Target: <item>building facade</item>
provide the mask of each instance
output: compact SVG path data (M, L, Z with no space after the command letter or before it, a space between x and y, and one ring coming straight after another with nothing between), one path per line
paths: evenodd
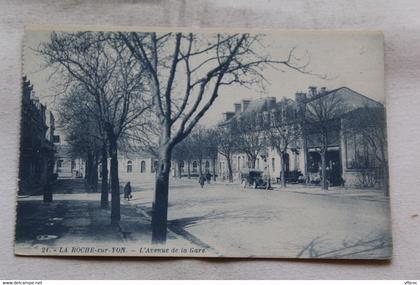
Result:
M274 182L280 180L280 170L284 168L286 180L297 173L303 176L307 183L314 184L319 184L321 180L321 140L320 131L315 124L310 126L306 123L305 112L314 105L322 103L316 101L330 102L335 101L339 102L340 107L328 121L327 126L328 131L326 156L327 174L330 185L335 186L343 185L347 187L382 187L386 185L387 175L387 167L385 109L382 103L373 100L346 87L328 91L324 88L318 89L314 87L310 87L307 93L299 92L295 94L295 100L286 99L277 102L275 97L263 98L251 101L245 100L234 104L234 112L227 112L223 114L223 121L218 125L223 127L252 113L259 124L270 125L282 112L282 104L287 100L293 105L300 119L299 124L302 130L299 140L289 146L284 156L284 164L281 163L280 155L273 147L267 146L264 155L258 154L255 163L251 163L249 156L245 153L237 151L233 154L231 163L234 179L239 180L241 169L252 168L263 170ZM220 177L227 178L227 159L219 154L218 161Z
M385 109L382 103L373 100L347 87L343 87L329 91L322 89L318 90L314 87L310 87L308 94L302 93L296 94L296 102L304 109L309 106L325 104L315 102L322 100L326 102L335 102L340 105L327 123L328 131L326 159L328 179L331 185L342 185L350 187L387 187L387 166ZM305 161L306 175L309 183L319 183L320 179L321 155L320 156L322 138L318 127L312 125L306 128L303 145L306 157Z
M255 120L256 127L255 132L261 131L260 136L265 136L262 130L269 128L270 124L276 120L282 113L283 107L287 99L284 99L278 102L275 97L270 97L266 98L261 98L254 100L243 100L234 104L234 112L227 112L223 114L223 121L219 123L219 127L226 127L230 124L240 121L244 118L249 117L245 125L250 125L250 120ZM248 169L255 169L263 171L274 182L279 181L282 166L280 155L276 149L267 145L262 138L261 143L266 145L259 150L254 150L257 154L254 162L251 160L249 155L242 151L235 151L232 155L231 166L234 180L240 181L241 172ZM291 173L299 173L304 172L303 165L303 161L304 157L301 150L301 144L292 143L287 149L284 155L284 165L286 178ZM228 163L225 156L218 155L219 175L224 179L228 179ZM234 130L240 132L243 130ZM251 141L253 139L250 135Z
M85 172L85 168L86 168L84 159L74 157L71 153L71 148L67 141L65 135L58 126L56 132L53 138L53 140L56 151L54 167L54 171L59 179L74 178L82 178Z
M142 179L150 177L154 177L158 161L154 156L145 152L140 151L138 152L120 152L118 160L119 169L118 167L119 175L119 179L122 181L134 181L137 179ZM110 163L107 164L110 166Z
M119 178L123 181L134 181L137 179L142 179L150 177L154 177L158 163L158 159L154 156L145 152L139 151L137 152L120 152L118 161L119 169ZM172 177L179 178L191 178L198 177L201 173L203 174L218 175L217 161L209 158L197 159L178 161L173 160L171 163L171 169Z
M45 105L41 104L33 89L33 86L27 78L23 76L22 97L22 108L21 127L20 150L19 177L19 194L33 194L42 193L43 190L53 177L54 159L54 149L53 140L55 128L55 120L53 114L47 109Z

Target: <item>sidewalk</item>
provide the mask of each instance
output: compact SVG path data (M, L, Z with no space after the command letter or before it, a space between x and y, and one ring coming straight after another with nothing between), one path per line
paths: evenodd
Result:
M275 190L282 191L292 192L301 194L318 195L326 195L330 197L346 197L351 198L368 201L388 202L390 197L385 197L384 193L382 189L377 189L367 188L363 189L357 188L331 187L327 190L323 190L320 186L305 185L299 184L288 184L285 189L280 185L275 185Z
M382 189L362 188L331 187L327 190L322 190L320 185L293 184L288 184L285 188L280 184L272 184L272 189L267 191L276 191L290 192L302 194L315 195L327 195L330 197L345 197L352 198L369 201L373 201L388 202L390 197L385 197ZM193 185L198 183L197 179L180 178L172 178L171 182L171 186L182 185L184 182L184 185L188 183ZM214 185L233 186L242 187L238 181L230 183L230 182L218 180L213 182L213 179L209 185ZM245 188L248 189L258 191L266 191L265 189L259 189ZM206 182L205 186L208 185Z
M35 248L43 246L58 247L73 244L105 244L145 246L150 245L152 238L150 208L150 203L139 204L126 201L121 196L121 221L116 225L110 225L111 209L100 209L100 193L89 193L82 180L74 180L57 183L52 203L44 203L41 196L19 197L17 206L16 244L20 248ZM178 244L188 247L198 246L211 248L192 236L182 236L175 227L170 226L168 230L168 242L172 245Z

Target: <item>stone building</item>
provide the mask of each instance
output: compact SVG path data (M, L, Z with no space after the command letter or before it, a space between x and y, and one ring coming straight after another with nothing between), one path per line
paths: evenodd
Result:
M23 77L22 98L20 150L19 175L19 194L32 194L41 193L49 181L53 178L54 158L54 148L53 141L55 126L55 120L53 114L47 109L45 105L41 104L33 89L33 86L26 77Z
M71 148L66 139L65 134L61 131L60 127L57 127L56 133L53 138L53 140L56 151L54 167L54 171L59 179L64 178L74 178L83 177L85 172L85 163L84 159L75 157L71 153Z
M214 176L218 177L217 164L217 160L205 157L201 159L197 158L192 158L188 160L184 160L179 162L173 161L172 164L172 173L173 177L188 177L190 178L195 177L199 177L200 173L205 175L209 173L212 177Z
M335 100L340 106L328 122L328 146L326 158L330 184L361 187L372 186L383 186L387 184L387 166L385 110L383 104L367 97L347 87L343 87L329 91L322 89L318 90L314 87L310 87L308 93L296 93L296 101L302 110L313 104L317 105L317 101L331 102ZM321 158L320 154L321 142L319 127L309 125L304 136L305 172L309 182L316 183L320 181L320 172Z
M299 174L308 184L319 184L321 177L321 142L320 131L317 126L308 124L305 115L311 106L322 100L340 102L340 107L328 121L328 139L326 155L326 160L328 179L331 186L343 185L347 187L384 187L387 183L387 156L385 114L385 109L382 103L373 100L347 87L330 90L323 88L310 87L307 92L296 92L294 100L285 98L279 101L274 97L269 97L252 100L243 100L234 104L234 111L223 113L223 120L217 125L224 127L248 117L252 117L256 125L266 129L288 110L295 116L294 122L300 126L302 130L299 139L289 145L284 156L283 166L279 154L274 147L268 145L261 149L253 162L245 152L237 151L233 153L231 161L234 180L239 181L241 171L250 168L262 170L269 176L273 183L279 180L282 167L284 168L286 181L293 181ZM223 180L228 178L228 163L224 156L218 154L216 158L196 157L172 162L172 177L197 177L200 172L213 174ZM121 153L119 157L119 176L122 181L134 180L138 178L154 177L157 160L154 156L141 152L134 153ZM293 108L285 108L285 103Z
M148 153L141 151L135 152L119 152L118 164L119 178L122 181L132 181L138 179L150 177L154 177L158 161L154 156ZM108 167L111 165L108 163Z
M385 109L382 103L373 100L347 87L343 87L328 91L324 88L318 89L314 87L310 87L307 93L299 92L295 94L295 100L285 99L278 102L275 97L262 98L251 101L245 100L234 104L234 112L227 112L223 114L223 120L218 126L224 126L249 115L251 113L258 114L254 117L261 124L270 124L282 111L282 104L287 100L293 104L298 113L302 130L301 138L295 143L289 146L284 157L284 163L282 167L279 154L272 147L266 147L263 155L258 155L255 162L255 168L267 171L273 182L279 179L281 168L285 168L286 180L292 172L303 174L307 183L318 184L320 180L321 154L320 156L321 143L320 130L314 125L307 125L305 117L308 108L321 100L335 100L340 102L340 108L327 123L328 131L328 139L326 157L327 170L329 182L332 186L342 185L350 187L384 186L387 182L387 166ZM249 157L245 153L235 152L232 157L233 176L238 179L241 169L252 167ZM227 177L227 162L225 157L218 155L218 170L221 177Z
M245 117L252 117L252 120L256 120L256 125L263 129L273 121L280 115L285 98L281 101L277 101L275 96L253 100L243 100L234 104L234 112L227 112L223 114L223 120L219 124L220 127L226 126ZM266 174L274 181L280 180L281 163L280 156L274 148L268 147L263 147L256 158L253 166L247 153L235 151L232 156L232 164L233 178L239 180L240 174L242 170L252 168L266 171ZM296 172L303 171L303 156L300 151L300 146L293 144L287 150L284 156L285 158L284 164L286 176L292 171ZM221 177L226 179L228 176L227 160L224 156L218 155L219 173Z
M154 177L158 163L158 161L156 157L149 153L141 151L135 152L120 152L118 161L119 169L119 178L123 181L134 181L138 179ZM193 158L191 159L178 162L174 160L171 163L171 172L173 177L198 177L200 172L204 173L213 173L215 167L217 162L209 158L197 159L199 158Z

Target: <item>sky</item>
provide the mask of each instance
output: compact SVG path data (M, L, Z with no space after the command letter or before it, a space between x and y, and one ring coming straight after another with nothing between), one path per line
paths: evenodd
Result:
M238 86L225 87L219 92L219 96L213 105L199 123L205 126L211 126L222 120L222 113L234 110L233 104L244 99L254 99L264 97L276 97L278 101L283 97L294 98L294 94L298 91L306 92L309 86L325 87L329 90L345 86L368 97L383 103L385 102L384 89L383 36L378 32L358 32L344 31L340 32L316 31L283 31L265 30L264 44L265 44L264 52L270 55L272 59L285 60L290 50L294 48L294 54L298 57L302 57L303 61L310 57L310 63L305 69L312 74L304 74L280 65L275 68L267 67L264 71L264 75L268 81L264 92L257 86L251 89ZM55 95L57 93L56 82L50 78L52 70L43 68L44 64L43 59L33 51L44 41L48 41L50 32L29 30L25 33L23 64L23 71L33 83L35 91L41 102L47 105L53 112L57 118ZM327 79L322 78L316 75L326 75Z

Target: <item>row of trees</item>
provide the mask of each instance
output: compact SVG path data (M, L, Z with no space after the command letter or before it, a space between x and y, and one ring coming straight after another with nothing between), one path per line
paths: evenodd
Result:
M233 182L232 157L234 153L242 153L246 154L249 168L255 168L257 157L267 150L267 148L271 148L277 151L281 159L281 165L283 165L287 150L291 147L297 147L301 142L301 122L297 113L298 111L292 100L284 98L280 103L280 108L275 110L271 115L271 119L263 118L261 113L255 112L250 112L242 116L233 119L224 125L208 129L201 127L197 127L190 135L174 148L173 155L173 160L177 163L178 171L178 175L181 175L181 165L187 161L187 173L190 178L190 161L194 160L198 161L199 173L203 174L202 165L202 159L209 159L213 161L213 175L215 178L215 171L214 166L218 155L224 157L227 163L227 179ZM283 186L286 186L285 181L285 167L281 167L280 175Z
M191 134L176 146L173 151L172 158L176 164L178 177L181 177L183 170L185 167L184 163L187 162L186 169L186 173L189 179L191 176L191 161L195 160L198 164L199 175L202 175L204 173L203 166L203 160L208 159L212 160L212 167L211 172L214 180L216 177L216 170L215 166L217 158L218 150L217 144L215 144L214 139L217 134L213 129L207 129L201 126L197 126Z
M119 41L115 35L103 33L78 32L76 33L52 33L49 41L44 43L38 48L38 52L44 57L48 66L54 68L54 72L60 75L58 82L64 89L60 107L60 123L65 130L75 155L84 156L87 162L87 168L88 180L92 185L96 185L98 159L102 162L102 188L101 203L102 207L108 207L108 166L108 157L110 157L110 167L112 200L111 217L112 222L120 221L120 203L118 171L118 143L123 140L130 129L141 130L144 125L144 121L139 119L150 110L151 102L146 93L145 81L140 68L128 48Z

